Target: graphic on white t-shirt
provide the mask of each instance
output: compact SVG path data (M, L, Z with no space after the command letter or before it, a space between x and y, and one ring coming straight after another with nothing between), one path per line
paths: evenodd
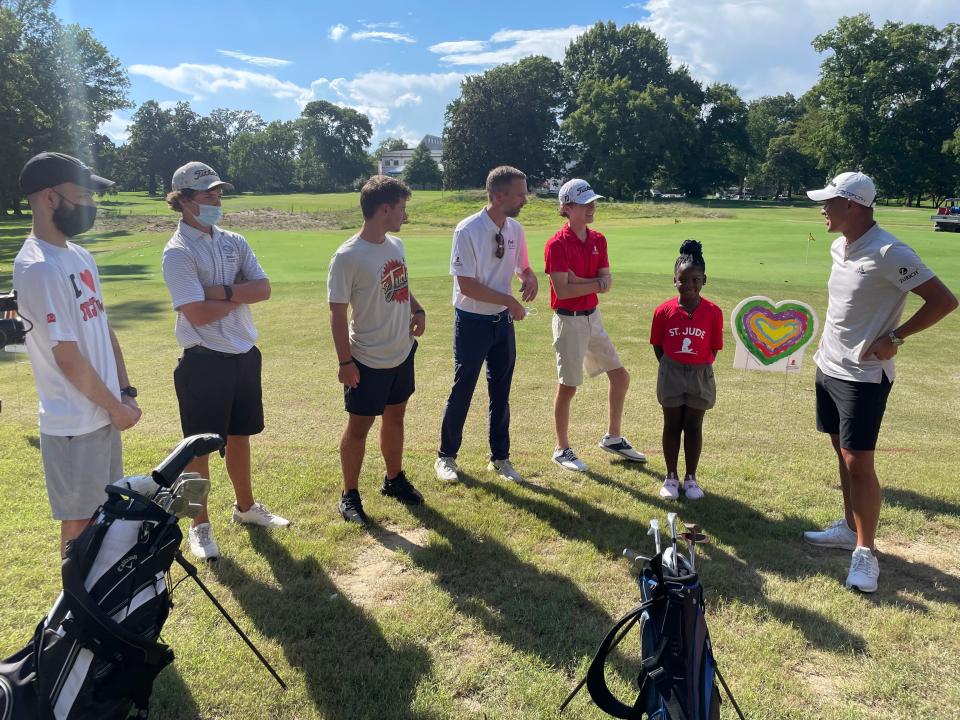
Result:
M407 269L403 259L395 259L387 262L381 270L381 285L384 295L384 301L389 302L404 303L409 301Z

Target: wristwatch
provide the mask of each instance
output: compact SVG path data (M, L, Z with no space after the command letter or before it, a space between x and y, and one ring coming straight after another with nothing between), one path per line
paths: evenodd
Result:
M226 285L226 283L223 287L225 295L225 301L232 301L233 293L233 289L231 285Z
M120 389L121 396L125 395L132 398L136 398L138 394L137 389L133 386L128 386Z
M887 334L889 339L893 345L898 347L904 344L904 339L896 335L895 331L891 331Z

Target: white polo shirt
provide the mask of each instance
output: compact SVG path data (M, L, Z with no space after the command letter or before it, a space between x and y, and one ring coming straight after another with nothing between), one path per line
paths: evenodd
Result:
M485 286L502 293L512 294L512 281L514 276L529 268L529 263L524 231L520 223L513 218L507 218L501 231L483 208L477 213L462 220L454 230L449 273L454 277L452 302L455 307L468 312L489 315L493 315L505 310L507 306L478 301L464 295L460 289L458 276L472 277ZM497 242L495 236L499 229L504 239L504 254L502 258L496 258Z
M200 326L193 326L180 311L180 307L186 304L205 300L204 288L219 285L232 285L240 282L267 279L266 275L243 236L213 226L211 236L181 221L176 231L164 249L162 261L163 276L171 296L174 310L178 311L175 328L177 342L184 348L200 345L209 349L227 353L245 353L252 348L258 336L249 305L238 303L235 309L219 320Z
M842 235L831 245L832 268L828 284L828 308L824 328L814 360L824 374L841 379L861 382L880 383L884 374L892 381L895 375L895 360L864 359L863 355L874 342L899 326L907 295L911 290L936 276L922 262L914 250L876 224L850 245Z

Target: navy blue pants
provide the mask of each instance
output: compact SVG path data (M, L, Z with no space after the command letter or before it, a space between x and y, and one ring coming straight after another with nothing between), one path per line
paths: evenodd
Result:
M508 310L492 316L474 314L456 309L453 343L454 359L454 381L443 415L439 456L455 458L461 446L463 429L482 366L486 361L486 375L489 398L489 428L490 460L509 458L509 424L510 418L509 397L516 357L514 326Z

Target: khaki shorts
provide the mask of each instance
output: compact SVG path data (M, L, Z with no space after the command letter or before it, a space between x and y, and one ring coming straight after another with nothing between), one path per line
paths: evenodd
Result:
M584 369L591 378L623 366L611 341L604 328L599 308L588 316L567 316L555 314L552 321L553 337L553 345L557 358L558 380L560 384L573 387L581 385L584 379Z
M110 424L99 429L79 436L60 436L41 434L41 453L48 495L53 517L57 520L78 520L90 518L94 512L107 498L104 487L123 477L120 432Z
M674 407L687 406L695 409L704 410L712 408L716 401L716 384L712 364L686 364L677 362L664 355L660 361L657 382L657 399L663 407Z

